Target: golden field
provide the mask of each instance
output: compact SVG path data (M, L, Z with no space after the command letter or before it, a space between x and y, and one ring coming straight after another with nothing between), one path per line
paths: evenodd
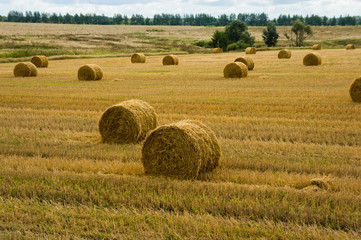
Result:
M304 67L301 60L311 50L293 50L291 60L277 60L278 51L263 51L251 56L256 64L246 79L223 79L223 67L245 53L201 54L179 55L179 66L162 66L162 56L147 56L146 64L132 64L129 57L50 60L48 68L38 69L38 76L30 78L15 78L12 73L15 63L0 63L0 239L361 239L361 105L351 101L348 91L353 80L361 75L361 50L332 49L318 51L322 58L322 66ZM145 176L140 159L141 144L118 145L101 143L98 131L98 122L102 114L109 106L128 99L140 99L149 102L158 114L160 125L184 119L200 120L211 128L218 138L223 154L220 165L213 173L204 174L194 181ZM91 63L99 64L105 74L102 80L87 82L77 80L77 71L80 66Z

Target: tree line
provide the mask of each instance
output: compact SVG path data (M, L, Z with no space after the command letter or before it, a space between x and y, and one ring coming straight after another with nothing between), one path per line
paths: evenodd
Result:
M201 14L186 14L182 16L179 14L156 14L151 18L138 14L134 14L130 16L119 14L115 14L112 18L104 15L88 14L78 14L72 15L68 13L64 15L55 13L41 13L38 11L27 11L24 13L20 11L10 11L7 16L0 16L0 21L17 22L49 23L70 24L86 24L109 25L117 25L121 24L126 25L170 25L205 26L226 26L235 20L240 20L244 22L249 26L267 26L269 21L273 21L278 26L291 26L298 18L303 22L312 26L359 25L361 24L361 16L342 16L329 18L325 16L311 15L307 15L304 17L301 15L280 15L278 18L270 19L266 13L262 13L258 14L254 13L240 13L237 15L233 13L229 15L225 14L215 17L209 14L199 13Z

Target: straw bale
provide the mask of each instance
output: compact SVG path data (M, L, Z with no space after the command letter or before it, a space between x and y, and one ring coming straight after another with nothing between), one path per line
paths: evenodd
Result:
M46 56L34 56L33 58L32 56L31 62L38 68L44 68L48 67L48 60Z
M163 65L178 65L179 63L178 57L174 55L168 55L164 57L163 60Z
M222 49L220 48L214 48L212 51L212 53L223 53Z
M303 64L306 66L314 66L321 65L322 60L320 55L316 53L310 53L306 55L303 60Z
M240 78L247 77L248 73L248 69L246 65L244 63L240 62L234 62L226 65L223 71L225 79L226 78Z
M236 61L233 62L241 62L245 64L247 66L248 70L253 70L254 66L254 63L253 59L247 56L243 56L245 57L240 57L234 60Z
M247 47L245 51L246 54L256 54L256 48L254 47Z
M321 50L321 45L319 44L315 44L314 46L313 44L312 50Z
M347 44L346 46L346 50L351 50L356 49L355 45L353 44Z
M103 76L103 74L102 70L98 65L94 64L86 64L88 65L84 65L78 69L78 79L81 80L88 81L101 80Z
M29 62L21 62L23 63L18 63L14 68L13 72L14 72L15 77L28 77L37 76L37 69L35 65L33 63Z
M291 58L291 51L287 49L282 49L278 54L278 58L281 59L287 59Z
M146 59L144 54L142 53L136 53L132 55L131 58L131 62L134 63L145 63Z
M143 140L148 132L153 129L157 127L158 123L157 116L154 109L146 102L136 99L124 101L109 108L104 112L99 122L99 131L101 135L103 142L112 143L118 143L122 144L131 143L137 143Z
M221 152L218 141L212 130L200 122L191 120L185 120L171 124L160 126L149 134L143 144L142 151L142 161L146 174L167 176L182 179L193 179L197 177L199 173L210 172L219 165L219 161L221 156Z
M351 98L353 102L361 102L361 77L355 79L351 85L349 91Z

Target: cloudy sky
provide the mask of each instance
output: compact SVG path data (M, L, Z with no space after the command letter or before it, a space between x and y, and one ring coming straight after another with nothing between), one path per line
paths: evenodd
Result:
M201 13L207 13L216 16L226 13L228 15L231 13L257 13L266 12L270 18L278 17L281 14L303 14L301 15L312 14L325 15L329 17L335 16L346 15L356 16L361 15L361 0L286 0L253 0L249 1L239 0L155 0L151 1L143 0L50 0L0 0L0 15L6 15L11 10L24 11L37 11L51 13L55 12L63 14L68 13L72 14L79 13L90 13L103 14L107 16L112 16L117 13L130 16L133 14L141 14L146 17L151 17L155 14L164 13L180 14Z

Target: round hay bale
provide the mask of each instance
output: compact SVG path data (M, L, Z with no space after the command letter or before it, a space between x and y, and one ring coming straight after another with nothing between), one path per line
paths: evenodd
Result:
M35 65L33 63L29 62L21 62L23 63L18 63L14 68L13 72L14 72L15 77L28 77L37 76L37 69Z
M81 80L87 81L100 80L102 79L103 75L102 69L97 65L95 64L86 64L88 65L84 65L78 69L78 79Z
M136 53L132 55L131 58L131 62L134 63L145 63L146 59L144 54L142 53Z
M179 64L179 60L178 60L177 56L173 55L168 55L164 57L163 60L163 65L177 65Z
M124 101L109 108L104 112L99 122L99 131L101 135L103 142L112 143L118 143L122 144L131 143L137 143L144 139L147 133L151 130L157 127L158 123L157 116L154 109L147 103L143 101L139 100L127 100L129 101Z
M240 57L234 60L236 61L233 62L241 62L245 64L247 66L248 70L253 70L254 66L254 61L252 60L253 59L247 56L243 56L245 57Z
M321 50L321 45L319 44L315 44L317 45L313 45L312 50Z
M353 102L357 102L361 103L361 77L360 77L356 79L355 79L351 85L349 91L351 98Z
M210 172L219 165L219 160L221 156L221 152L218 141L213 131L203 124L197 121L188 120L184 120L179 122L158 127L148 135L142 146L142 154L141 158L146 174L167 176L182 179L195 179L199 173Z
M278 58L281 59L287 59L291 58L291 51L287 49L282 49L278 54Z
M223 53L222 49L220 48L214 48L212 51L212 53Z
M254 47L247 47L245 51L246 54L256 54L256 48Z
M48 67L48 60L46 56L35 56L33 57L32 57L31 61L37 68L41 68L45 67L44 68Z
M234 62L226 65L223 71L225 79L226 78L242 78L247 77L248 73L248 69L246 65L244 63L240 62Z
M306 55L303 60L303 64L306 66L316 66L321 65L321 56L319 54L315 53L310 53Z
M346 46L346 50L351 50L356 49L355 45L353 44L347 44Z

